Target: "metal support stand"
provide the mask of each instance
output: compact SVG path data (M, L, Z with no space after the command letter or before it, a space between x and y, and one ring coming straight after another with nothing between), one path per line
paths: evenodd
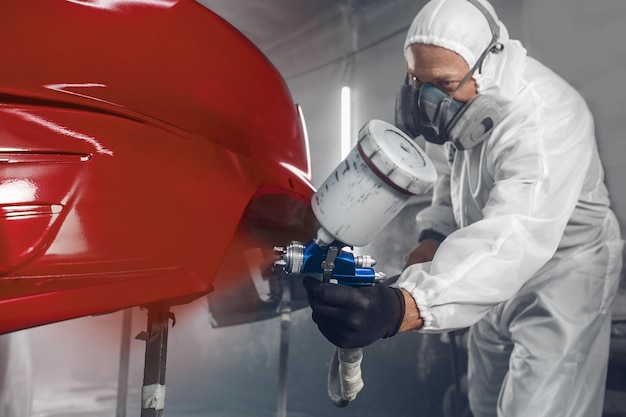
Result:
M147 333L143 335L146 343L144 374L142 393L142 404L141 417L163 417L165 394L165 378L167 351L169 320L172 316L169 309L169 305L154 305L148 307L148 322Z
M287 413L287 374L288 366L289 344L289 335L291 320L291 297L289 283L285 280L282 281L282 297L280 305L281 320L280 324L281 328L279 362L278 390L277 407L277 417L286 417Z
M132 325L132 309L127 309L123 311L120 353L120 358L118 378L116 417L126 417L128 382L130 355L131 323Z
M448 334L450 343L452 363L453 374L454 394L454 408L456 417L462 417L462 410L461 406L462 394L461 382L460 373L460 367L458 357L457 341L456 338L457 333L454 331L450 331Z

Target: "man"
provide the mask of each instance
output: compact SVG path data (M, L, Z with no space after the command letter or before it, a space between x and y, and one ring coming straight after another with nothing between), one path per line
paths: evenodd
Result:
M417 14L406 36L405 53L411 92L410 115L401 124L412 125L427 141L426 149L440 173L434 191L432 205L417 216L421 244L409 255L407 265L394 288L379 286L358 289L305 280L315 322L326 337L340 347L364 346L402 331L442 332L471 326L469 341L469 399L474 417L601 416L610 332L610 307L619 282L623 244L616 219L611 210L595 140L593 119L582 97L561 78L529 56L519 42L511 39L489 3L483 0L432 0Z

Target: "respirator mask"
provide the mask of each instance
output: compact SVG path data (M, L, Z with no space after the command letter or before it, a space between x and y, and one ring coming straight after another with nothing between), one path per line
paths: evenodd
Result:
M468 0L473 4L484 14L488 21L492 34L492 39L488 47L483 51L474 65L464 77L454 91L448 94L429 83L425 83L417 87L411 83L408 75L396 98L395 125L413 137L423 136L426 141L437 144L442 144L449 140L459 150L466 150L480 143L490 135L493 129L501 119L501 109L493 97L479 94L467 102L463 102L453 99L454 95L473 75L476 70L481 71L482 64L488 53L499 53L503 47L498 41L499 37L499 27L497 23L485 8L479 2Z

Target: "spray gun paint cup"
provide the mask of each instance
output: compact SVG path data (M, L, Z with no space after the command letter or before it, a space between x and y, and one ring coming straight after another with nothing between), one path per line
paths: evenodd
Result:
M411 197L428 192L434 184L437 174L432 163L418 144L395 126L380 120L371 120L361 128L357 144L343 161L325 181L312 198L312 208L323 229L320 234L326 236L325 240L331 237L351 246L363 246L371 241L406 205Z

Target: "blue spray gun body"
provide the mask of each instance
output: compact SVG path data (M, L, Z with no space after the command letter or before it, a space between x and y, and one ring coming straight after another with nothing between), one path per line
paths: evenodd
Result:
M337 240L327 243L318 237L305 245L296 241L292 241L284 248L275 248L275 252L281 255L281 260L277 261L277 265L281 265L288 274L297 274L311 276L325 282L353 286L371 286L387 277L384 273L375 271L373 267L376 263L375 259L368 255L354 255L351 247Z

